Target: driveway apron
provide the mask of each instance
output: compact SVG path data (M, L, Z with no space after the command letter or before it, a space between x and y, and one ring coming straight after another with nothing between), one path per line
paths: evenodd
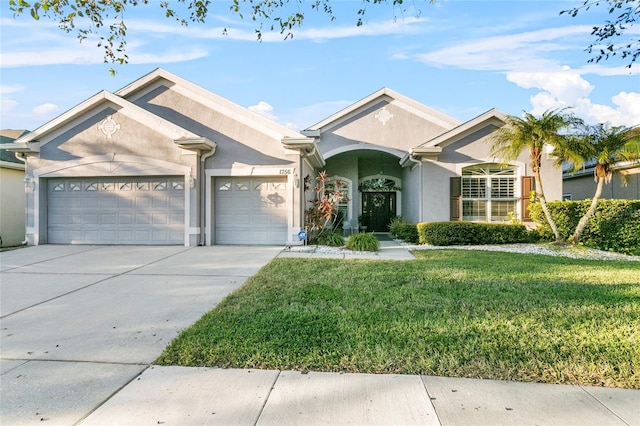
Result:
M242 247L220 246L206 247L156 246L68 246L45 245L0 253L0 368L0 414L3 424L74 424L84 418L148 367L177 334L219 303L225 296L240 286L281 251L280 247Z

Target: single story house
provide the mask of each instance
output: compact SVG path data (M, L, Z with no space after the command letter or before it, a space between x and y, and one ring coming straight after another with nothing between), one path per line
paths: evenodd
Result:
M310 206L316 174L325 169L331 178L346 181L346 201L340 206L348 228L366 220L369 231L386 231L390 218L399 215L411 222L460 220L481 221L508 221L512 215L526 220L529 194L533 187L527 152L509 165L499 165L499 159L490 158L489 133L504 124L504 114L492 109L464 123L386 88L380 90L301 132L294 131L164 70L158 68L116 92L100 92L15 142L10 149L27 160L27 207L26 230L28 244L179 244L183 245L242 244L284 245L299 242L298 233L304 229L304 211ZM548 199L562 198L562 171L552 167L552 158L545 158L543 182Z
M608 199L640 199L640 163L628 161L615 164L613 169L615 172L613 175L612 181L604 186L601 198ZM592 199L596 190L596 183L594 179L595 163L588 163L584 169L574 172L565 171L563 174L563 199L570 200L577 200Z
M21 245L25 239L25 186L24 182L25 172L25 166L24 162L17 159L13 153L0 148L0 247L9 247ZM6 129L0 131L0 147L5 146L14 142L18 138L27 132L24 130L12 130Z

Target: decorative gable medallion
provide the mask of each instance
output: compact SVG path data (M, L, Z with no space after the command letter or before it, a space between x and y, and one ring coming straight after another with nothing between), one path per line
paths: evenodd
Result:
M378 111L375 115L375 117L378 121L384 125L393 118L393 114L391 114L387 109L386 111L386 107L383 107L382 109Z
M98 124L98 129L108 138L106 139L111 139L114 134L121 128L121 125L117 123L113 120L112 116L108 116L105 120Z

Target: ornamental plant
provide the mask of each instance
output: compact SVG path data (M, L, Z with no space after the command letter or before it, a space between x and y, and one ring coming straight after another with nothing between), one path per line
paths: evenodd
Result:
M330 179L325 171L321 171L316 178L317 183L314 188L315 198L309 201L312 206L305 211L305 229L307 233L309 241L316 242L321 234L325 232L334 232L343 220L344 216L338 209L338 203L348 201L342 191L346 186L345 182L339 179L333 180L331 186L328 185Z

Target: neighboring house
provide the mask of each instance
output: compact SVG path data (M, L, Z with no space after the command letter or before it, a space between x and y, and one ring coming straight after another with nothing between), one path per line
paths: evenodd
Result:
M24 182L25 172L25 164L21 161L11 152L0 149L0 247L8 247L20 245L25 239L25 186ZM24 130L0 130L0 142L1 146L11 143L27 132Z
M617 163L614 167L615 172L611 182L604 186L601 198L612 199L640 199L640 165L636 162ZM596 187L596 183L594 177L595 164L590 163L586 166L584 170L563 173L563 199L576 200L592 199L595 193Z
M464 123L385 88L299 133L233 103L164 70L157 69L115 93L101 92L18 140L9 149L27 155L27 238L30 244L56 243L65 244L254 244L283 245L298 242L298 232L304 228L304 211L310 206L316 174L322 170L346 182L347 201L341 204L348 226L357 226L359 217L371 231L386 231L390 217L400 215L412 222L457 220L508 221L511 215L526 219L526 207L532 187L527 152L518 161L503 167L490 157L486 137L503 123L503 114L494 109ZM553 168L551 159L545 159L544 187L549 199L561 199L561 170Z

